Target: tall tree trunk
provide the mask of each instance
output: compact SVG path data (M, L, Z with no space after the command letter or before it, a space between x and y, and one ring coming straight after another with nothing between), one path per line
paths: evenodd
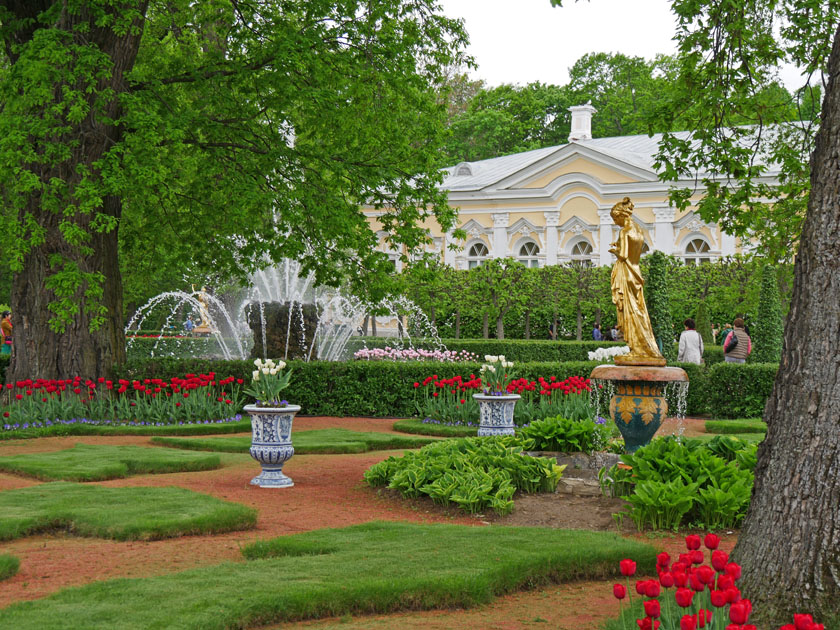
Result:
M486 312L483 315L482 327L483 337L485 339L489 339L489 316Z
M555 340L559 339L559 331L558 329L559 325L559 321L558 312L555 310L553 313L553 317L552 322L553 326L552 328L554 335Z
M743 566L742 590L752 601L760 627L774 627L791 622L793 612L810 612L827 627L837 628L840 617L840 435L836 421L840 415L840 363L837 346L840 330L840 174L840 29L835 35L827 76L829 81L822 109L822 121L811 160L811 193L794 270L794 284L791 305L786 324L782 360L765 412L768 428L767 437L759 447L752 500L733 557Z
M504 338L504 314L500 314L497 318L496 323L496 338L500 340Z
M524 316L525 319L524 324L525 327L524 332L524 338L529 341L530 337L530 311L526 310Z
M367 336L368 330L368 324L370 319L369 315L365 315L362 325L361 330L362 328L362 334L363 336Z
M376 315L371 315L370 319L371 325L371 333L373 337L377 336Z
M577 318L576 337L577 341L582 341L583 322L583 318L582 309L579 302L577 305Z
M460 339L461 318L461 314L460 309L456 309L455 316L455 338Z
M18 221L31 216L44 232L44 241L24 254L22 270L13 276L11 303L15 327L12 361L6 377L8 381L30 378L51 378L112 376L114 366L125 361L122 305L122 284L119 270L117 229L103 233L92 227L93 213L62 214L42 204L41 189L34 189L19 212ZM27 165L28 170L38 177L44 190L62 181L68 194L60 202L70 208L75 201L75 191L84 170L97 175L96 163L121 140L122 130L110 121L119 119L121 114L119 95L128 89L124 76L133 67L139 48L147 0L140 0L131 8L139 10L135 28L119 36L110 27L97 25L98 18L86 8L61 13L53 27L65 31L76 44L94 46L108 57L111 63L110 74L99 79L98 88L112 90L113 96L107 101L92 102L102 97L85 89L85 84L55 84L52 101L33 107L28 114L34 118L49 119L64 100L64 87L86 93L92 112L80 120L65 118L59 135L48 141L70 149L62 161ZM56 255L82 273L101 275L103 292L99 303L105 308L104 321L92 332L91 323L98 314L86 301L87 284L80 285L69 298L81 306L61 332L52 331L49 320L56 315L48 309L57 296L44 285L54 270L50 265ZM54 3L44 0L3 4L12 16L20 20L16 29L7 29L4 42L12 64L18 61L21 45L29 45L39 24L34 17ZM66 241L59 226L64 222L74 223L91 236L86 244L93 253L83 253L82 248ZM106 195L98 212L119 220L122 209L121 199ZM32 138L33 150L40 153L49 149L41 139ZM109 10L121 13L126 8L118 3ZM71 65L76 59L68 59L64 62Z

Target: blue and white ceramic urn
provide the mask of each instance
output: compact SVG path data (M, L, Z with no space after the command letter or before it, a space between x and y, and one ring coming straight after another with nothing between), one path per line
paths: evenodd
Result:
M493 395L483 394L473 394L473 398L479 403L480 423L477 436L514 435L515 429L513 417L515 404L520 399L520 395L516 394Z
M247 405L243 408L251 417L252 431L251 456L260 463L262 469L261 474L251 480L250 484L265 488L281 488L294 486L293 481L282 472L283 465L295 454L291 438L293 418L302 409L297 405L288 405L284 407L262 407L255 405Z

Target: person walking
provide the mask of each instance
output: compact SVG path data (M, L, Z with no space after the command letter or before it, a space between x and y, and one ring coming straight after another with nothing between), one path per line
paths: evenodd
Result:
M617 329L616 325L611 326L610 334L610 338L613 342L618 341L619 333L618 329Z
M192 332L195 327L195 323L192 319L191 315L188 315L186 320L183 326L187 334L188 335L192 335Z
M732 330L731 324L725 323L722 328L717 339L721 346L724 344L729 334Z
M593 339L597 341L601 341L603 339L602 334L600 328L600 324L595 324L594 329L593 327L592 335Z
M12 346L12 333L13 327L11 323L11 313L8 311L3 311L0 315L0 336L2 336L2 346L0 349L0 355L10 355Z
M702 364L703 362L704 345L701 335L696 331L694 319L689 318L684 321L685 330L681 333L679 341L678 361L687 363Z
M736 318L733 323L734 328L726 337L724 341L724 353L725 361L731 363L745 363L752 349L751 339L745 329L744 319L740 318Z

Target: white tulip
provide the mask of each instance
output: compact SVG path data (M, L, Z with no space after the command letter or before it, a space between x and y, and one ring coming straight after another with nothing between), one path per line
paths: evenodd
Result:
M263 374L268 375L270 372L270 368L268 367L263 367L261 371L262 371Z
M254 364L256 367L260 367L261 365L261 359L257 358L256 360L255 358Z
M277 368L280 370L284 369L286 367L286 363L284 361L280 360L278 360L276 366L277 364Z
M258 381L260 372L259 370L254 370L252 373L252 378L254 381Z
M276 375L277 373L277 369L275 368L271 368L270 370L270 374L272 375Z

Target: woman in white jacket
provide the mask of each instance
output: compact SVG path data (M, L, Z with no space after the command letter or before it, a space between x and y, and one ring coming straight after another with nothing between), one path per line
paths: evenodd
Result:
M684 321L685 330L680 334L679 345L678 361L688 363L702 364L703 358L704 346L703 341L700 335L695 329L695 323L693 319L689 318Z

